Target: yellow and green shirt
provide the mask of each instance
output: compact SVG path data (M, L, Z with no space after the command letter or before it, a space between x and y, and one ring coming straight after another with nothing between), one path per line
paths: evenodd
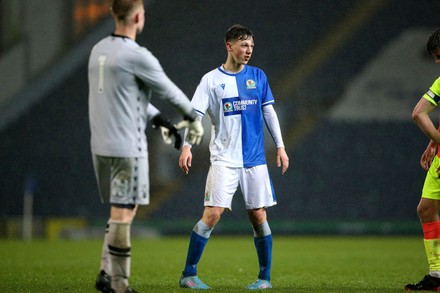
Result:
M423 96L426 100L430 101L433 105L438 106L438 104L440 100L440 76L432 85L427 93L426 92Z

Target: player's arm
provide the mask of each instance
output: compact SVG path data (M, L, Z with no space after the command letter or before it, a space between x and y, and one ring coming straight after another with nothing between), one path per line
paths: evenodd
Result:
M429 115L437 106L429 100L424 97L422 97L417 104L413 110L412 114L412 118L418 126L436 145L440 145L440 134L437 129L434 125Z
M438 145L432 140L430 140L426 148L421 157L420 162L421 165L423 169L428 170L430 167L434 157L438 148ZM437 170L437 172L440 176L440 166ZM438 130L440 133L440 127L439 125Z
M431 139L427 146L422 155L420 160L420 164L424 170L428 170L430 167L433 159L436 153L436 150L437 146Z
M189 172L189 168L191 167L192 159L192 154L191 152L192 144L191 140L187 140L190 134L190 129L185 129L184 138L184 140L181 154L179 160L179 166L187 175ZM198 111L198 116L195 121L198 121L202 126L203 113L202 113ZM196 101L198 99L193 97L192 103Z
M200 129L191 129L191 127L187 127L188 122L184 120L178 123L176 126L177 129L186 128L184 138L185 143L183 145L188 144L192 145L201 143L202 136L197 134L197 132L201 131L203 135L203 126L201 122L204 115L209 107L210 88L208 80L208 76L206 73L202 78L199 84L196 89L191 101L191 103L194 108L197 115L193 124L196 125Z
M182 114L186 117L185 123L179 123L177 129L184 128L188 128L192 144L199 144L203 135L203 127L196 119L197 115L188 98L168 77L165 73L157 58L152 55L149 51L144 48L138 51L139 55L136 71L136 76L141 80L161 98L168 101L170 103Z
M285 149L282 137L281 130L278 118L276 113L273 107L274 106L270 104L263 107L263 115L268 129L271 136L274 141L277 148L277 166L282 168L282 175L286 172L289 166L289 159Z
M156 116L161 114L161 113L153 104L149 103L147 107L146 114L147 116L147 120L150 121Z
M191 145L187 144L182 147L182 149L181 154L179 158L179 167L183 170L185 174L188 174L189 173L189 169L191 166L192 160Z

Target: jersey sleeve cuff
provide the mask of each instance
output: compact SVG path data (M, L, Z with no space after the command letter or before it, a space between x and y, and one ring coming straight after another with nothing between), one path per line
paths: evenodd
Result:
M440 97L433 92L434 91L429 90L428 92L423 95L423 99L424 98L433 104L433 105L438 106L438 102L440 101Z

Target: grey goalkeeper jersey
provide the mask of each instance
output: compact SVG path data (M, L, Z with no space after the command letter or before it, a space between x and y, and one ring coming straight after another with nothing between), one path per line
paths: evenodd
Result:
M147 153L147 140L144 132L147 122L147 109L152 93L156 93L162 98L174 105L181 114L194 118L196 115L187 96L168 78L159 62L150 51L140 46L133 40L121 36L111 35L98 42L93 48L89 57L88 70L89 94L89 115L91 134L91 149L93 154L104 156L119 157L145 157Z

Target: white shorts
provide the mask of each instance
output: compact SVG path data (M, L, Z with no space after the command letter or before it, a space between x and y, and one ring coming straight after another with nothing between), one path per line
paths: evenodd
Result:
M149 174L148 157L142 158L128 158L106 157L97 155L93 155L93 162L95 174L97 180L99 193L102 201L105 202L110 202L111 204L130 205L148 205L150 200L149 189Z
M234 195L239 185L240 185L245 205L247 210L273 206L277 204L273 186L268 172L267 165L260 165L249 168L235 168L216 165L211 165L207 177L204 198L204 205L208 206L223 207L232 210L231 204Z

